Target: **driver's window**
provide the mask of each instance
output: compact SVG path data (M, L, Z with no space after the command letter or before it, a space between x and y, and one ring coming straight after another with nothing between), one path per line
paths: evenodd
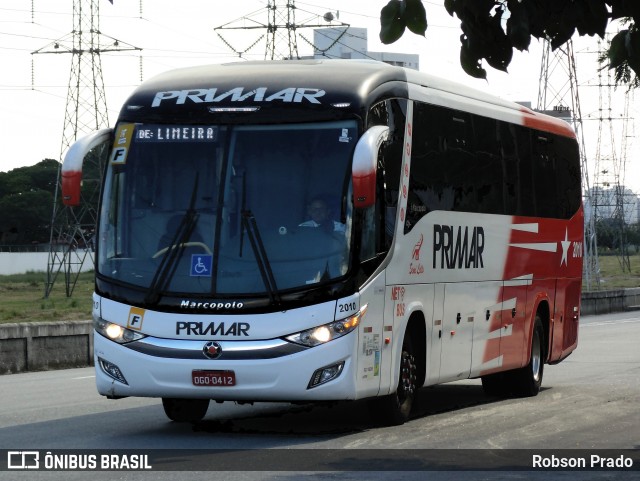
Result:
M400 184L400 177L404 139L407 103L406 99L390 99L379 103L372 107L367 122L367 128L377 125L385 125L389 127L388 139L379 147L377 166L377 201L375 206L363 213L364 222L361 251L361 259L366 260L388 250L392 243L394 235Z
M363 222L361 242L360 257L361 261L365 261L375 257L376 253L377 224L376 219L380 217L375 215L376 207L375 205L365 209L363 213Z

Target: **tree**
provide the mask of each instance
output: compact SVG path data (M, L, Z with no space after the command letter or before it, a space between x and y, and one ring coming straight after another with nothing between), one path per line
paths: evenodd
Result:
M3 243L19 245L48 242L53 194L42 190L32 190L27 192L13 194L0 199L0 239Z
M58 161L47 159L33 166L17 168L5 173L0 173L0 243L9 244L30 244L34 242L41 243L48 242L53 202L57 179Z
M549 40L554 50L566 43L574 34L604 37L607 26L612 20L622 19L620 31L612 38L606 54L600 61L614 71L616 83L636 87L640 86L640 27L640 0L443 0L447 12L461 20L461 36L460 63L466 73L477 78L486 78L486 71L483 67L483 61L493 68L506 72L512 58L514 48L520 51L527 50L532 38ZM399 39L407 29L414 33L424 36L428 27L426 12L422 0L390 0L381 11L380 18L381 23L380 38L383 43L390 44Z

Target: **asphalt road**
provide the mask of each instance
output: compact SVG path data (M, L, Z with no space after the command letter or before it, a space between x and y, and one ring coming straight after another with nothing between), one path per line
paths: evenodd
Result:
M92 368L0 376L0 450L111 450L115 452L141 452L147 449L234 450L245 458L231 462L231 471L212 473L158 471L151 473L115 472L90 473L91 479L326 479L387 479L393 469L393 479L552 479L561 474L563 479L640 479L640 461L636 462L635 471L620 474L612 470L495 472L491 471L448 471L424 472L415 458L432 456L435 449L452 449L441 453L453 456L451 463L472 457L480 464L496 453L511 453L511 449L526 450L526 456L537 453L561 455L570 448L579 457L606 450L614 454L640 448L640 311L581 318L578 350L557 366L545 366L543 389L535 399L497 399L484 396L479 380L463 381L421 390L413 418L401 427L380 427L372 420L364 402L341 403L333 406L301 406L261 403L255 405L211 404L205 420L194 425L168 422L158 399L107 400L96 393ZM87 479L87 472L0 472L0 479ZM315 472L311 457L336 456L335 470ZM346 453L362 458L359 470L339 473ZM248 449L270 450L268 460L243 453ZM299 460L302 473L289 471L292 460ZM261 461L272 467L270 472L260 472Z

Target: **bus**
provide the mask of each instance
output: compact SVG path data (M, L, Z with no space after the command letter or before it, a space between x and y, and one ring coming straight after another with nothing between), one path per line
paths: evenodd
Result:
M539 392L545 364L558 364L576 348L579 321L583 242L580 159L575 133L566 122L502 99L428 74L367 60L304 60L236 63L179 69L148 79L129 96L113 129L101 129L79 140L69 150L62 165L62 198L70 206L79 204L83 159L103 149L105 169L98 216L93 317L97 392L111 399L133 396L161 398L166 415L173 421L196 422L204 417L211 401L315 403L365 399L375 421L392 425L407 422L420 387L478 377L489 396L533 396Z

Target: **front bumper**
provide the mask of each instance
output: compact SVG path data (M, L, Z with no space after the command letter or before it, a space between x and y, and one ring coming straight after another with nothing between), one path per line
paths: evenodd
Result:
M358 333L354 332L314 348L302 348L282 340L221 342L223 355L216 359L207 359L202 352L206 340L190 341L150 338L124 345L117 344L96 333L94 337L94 345L97 389L101 395L112 397L134 396L147 397L203 398L221 401L323 401L356 399L355 358ZM236 386L195 386L192 382L192 370L231 370L235 372ZM344 361L344 367L338 377L324 384L308 389L309 382L316 370ZM101 368L100 359L116 365L126 380L127 384L115 380Z

